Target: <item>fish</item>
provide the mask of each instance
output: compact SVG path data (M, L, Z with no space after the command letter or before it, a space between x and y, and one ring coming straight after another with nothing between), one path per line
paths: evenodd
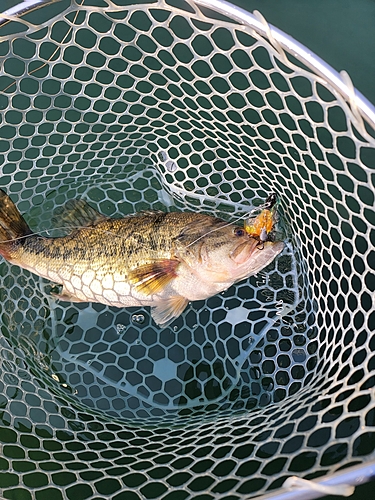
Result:
M232 285L257 273L271 263L284 248L283 241L265 241L259 246L259 238L252 237L244 228L216 217L202 213L184 212L145 211L119 218L110 218L100 213L83 199L71 200L57 213L55 222L69 230L65 236L51 237L33 232L11 199L4 191L0 189L0 255L9 262L31 272L60 286L60 292L55 295L55 299L71 302L95 302L122 308L137 306L150 307L153 320L160 326L168 325L184 311L189 302L206 299L228 289Z

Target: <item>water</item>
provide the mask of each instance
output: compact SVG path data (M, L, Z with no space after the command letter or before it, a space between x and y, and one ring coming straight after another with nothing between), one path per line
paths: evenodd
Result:
M10 335L21 344L27 356L33 355L33 361L39 372L50 385L58 385L64 394L69 394L78 402L94 411L127 420L149 420L179 415L181 410L216 404L218 409L229 400L233 409L263 406L286 396L292 381L276 373L284 367L277 365L278 351L282 351L290 362L304 367L309 357L304 343L298 341L310 329L305 317L301 322L300 314L309 296L293 241L289 239L284 251L268 269L216 296L189 305L184 313L166 328L161 329L154 324L147 308L116 309L99 304L76 304L58 303L50 295L52 284L14 267L11 274L7 274L7 264L2 264L13 301L4 303L6 324ZM119 216L145 209L162 209L167 199L169 208L191 208L189 201L182 207L184 200L180 192L174 204L174 188L166 184L158 169L148 165L126 165L122 173L66 182L47 193L43 202L28 209L28 221L33 228L53 236L64 234L64 228L55 229L51 223L55 208L64 205L68 199L82 197L101 212L109 216ZM283 344L284 332L300 333L287 348ZM14 303L21 304L26 299L24 312L15 311ZM168 160L165 154L158 154L168 169ZM222 212L228 210L220 199L218 205ZM14 280L16 275L22 287L16 286ZM256 359L249 356L258 349ZM277 350L268 349L277 342Z

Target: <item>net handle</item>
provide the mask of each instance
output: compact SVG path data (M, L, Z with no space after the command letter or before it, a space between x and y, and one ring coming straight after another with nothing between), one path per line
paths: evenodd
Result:
M336 487L346 485L351 485L355 487L375 479L375 461L358 465L346 470L333 474L329 479L315 480L310 482L318 485L332 487ZM260 500L311 500L322 496L326 494L318 491L314 488L307 488L303 489L299 489L272 493L257 497ZM340 493L334 493L337 495Z

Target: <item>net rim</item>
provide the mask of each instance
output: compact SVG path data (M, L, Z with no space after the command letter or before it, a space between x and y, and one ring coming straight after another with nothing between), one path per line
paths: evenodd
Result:
M224 0L194 0L194 2L201 7L210 8L232 18L239 23L249 27L267 38L271 35L272 39L284 49L296 57L304 64L311 69L319 76L326 80L348 101L359 109L374 128L375 126L375 106L360 92L346 83L346 78L344 77L321 58L315 54L302 44L286 33L272 25L261 21L258 16L232 4Z
M251 13L224 0L185 0L189 5L210 9L237 22L241 26L246 26L267 39L279 53L285 50L301 62L327 83L349 103L355 121L364 136L371 140L361 121L361 115L375 130L375 106L359 91L354 87L348 74L344 71L338 72L321 58L291 36L267 22L259 12L255 11ZM0 14L0 25L9 21L9 18L14 16L19 18L33 10L49 5L61 2L63 0L23 0L23 2L14 6ZM141 4L148 5L154 8L174 8L164 0L159 0L151 4L146 0L142 3L134 3L124 7L130 7L139 8ZM82 5L75 0L70 0L70 7L85 7L83 0ZM279 54L285 58L285 54ZM293 64L288 60L289 65Z
M61 0L23 0L22 3L16 5L10 8L5 11L0 13L6 16L20 16L36 8L38 8L49 3L55 3ZM4 17L2 19L0 16L0 25L7 21L8 19Z

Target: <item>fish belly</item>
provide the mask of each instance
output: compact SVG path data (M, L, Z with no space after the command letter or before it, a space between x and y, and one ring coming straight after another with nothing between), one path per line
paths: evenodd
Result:
M95 264L91 266L85 262L71 262L49 261L42 259L32 259L28 258L26 264L23 260L14 263L41 277L49 280L54 283L62 285L63 289L60 294L54 296L58 299L73 302L97 302L116 307L126 307L148 305L153 305L155 301L153 297L148 297L136 291L132 285L127 281L126 274Z
M126 275L118 272L111 272L104 269L98 270L87 268L82 271L82 268L74 269L69 277L62 279L59 272L53 273L49 272L49 279L59 282L63 285L63 291L60 298L67 300L74 301L75 298L82 302L99 302L110 306L121 307L152 305L153 301L151 297L148 298L137 292L132 285L127 282Z

